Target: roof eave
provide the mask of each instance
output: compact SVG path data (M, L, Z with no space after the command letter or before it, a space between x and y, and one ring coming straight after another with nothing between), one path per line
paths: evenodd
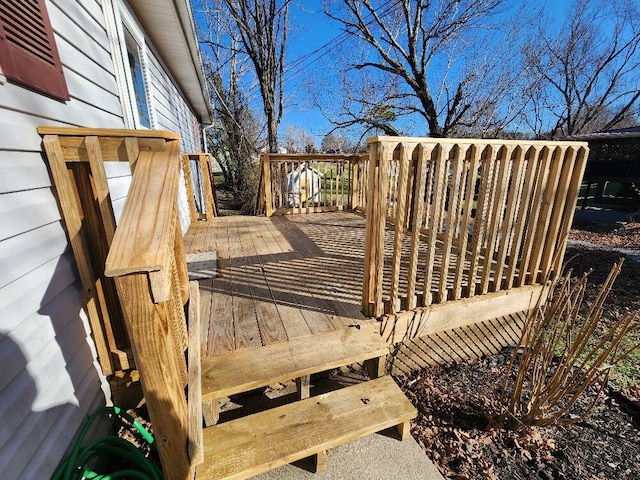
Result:
M130 0L131 4L158 52L195 113L203 124L210 124L212 116L208 95L207 85L193 17L189 0Z

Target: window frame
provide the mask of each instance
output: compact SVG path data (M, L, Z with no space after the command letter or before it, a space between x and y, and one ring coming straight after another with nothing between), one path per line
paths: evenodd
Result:
M45 0L37 0L27 4L19 2L3 3L0 8L0 72L8 80L59 100L68 101L70 97L49 16Z
M105 16L106 25L109 36L112 54L123 114L126 128L141 129L157 129L157 123L153 99L151 92L152 85L150 79L147 44L143 30L130 8L121 0L103 0L103 9ZM138 47L137 53L141 69L150 126L146 126L141 123L138 111L136 91L129 65L128 51L125 33L125 28Z

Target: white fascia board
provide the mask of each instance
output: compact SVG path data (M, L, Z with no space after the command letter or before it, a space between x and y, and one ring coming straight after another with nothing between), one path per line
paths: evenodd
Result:
M194 111L203 124L210 124L212 115L204 70L191 7L189 0L129 0L139 19L170 72L183 92Z

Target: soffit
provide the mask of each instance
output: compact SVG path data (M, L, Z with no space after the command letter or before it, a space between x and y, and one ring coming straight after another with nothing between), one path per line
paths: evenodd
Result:
M190 4L187 0L129 0L148 35L196 114L202 122L207 124L211 122L211 114L206 84L198 42Z

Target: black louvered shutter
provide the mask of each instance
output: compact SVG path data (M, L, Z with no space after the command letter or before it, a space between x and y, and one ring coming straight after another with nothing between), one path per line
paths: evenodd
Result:
M11 80L47 94L58 99L69 100L69 95L62 69L44 0L0 0L0 65L2 69L2 74Z

